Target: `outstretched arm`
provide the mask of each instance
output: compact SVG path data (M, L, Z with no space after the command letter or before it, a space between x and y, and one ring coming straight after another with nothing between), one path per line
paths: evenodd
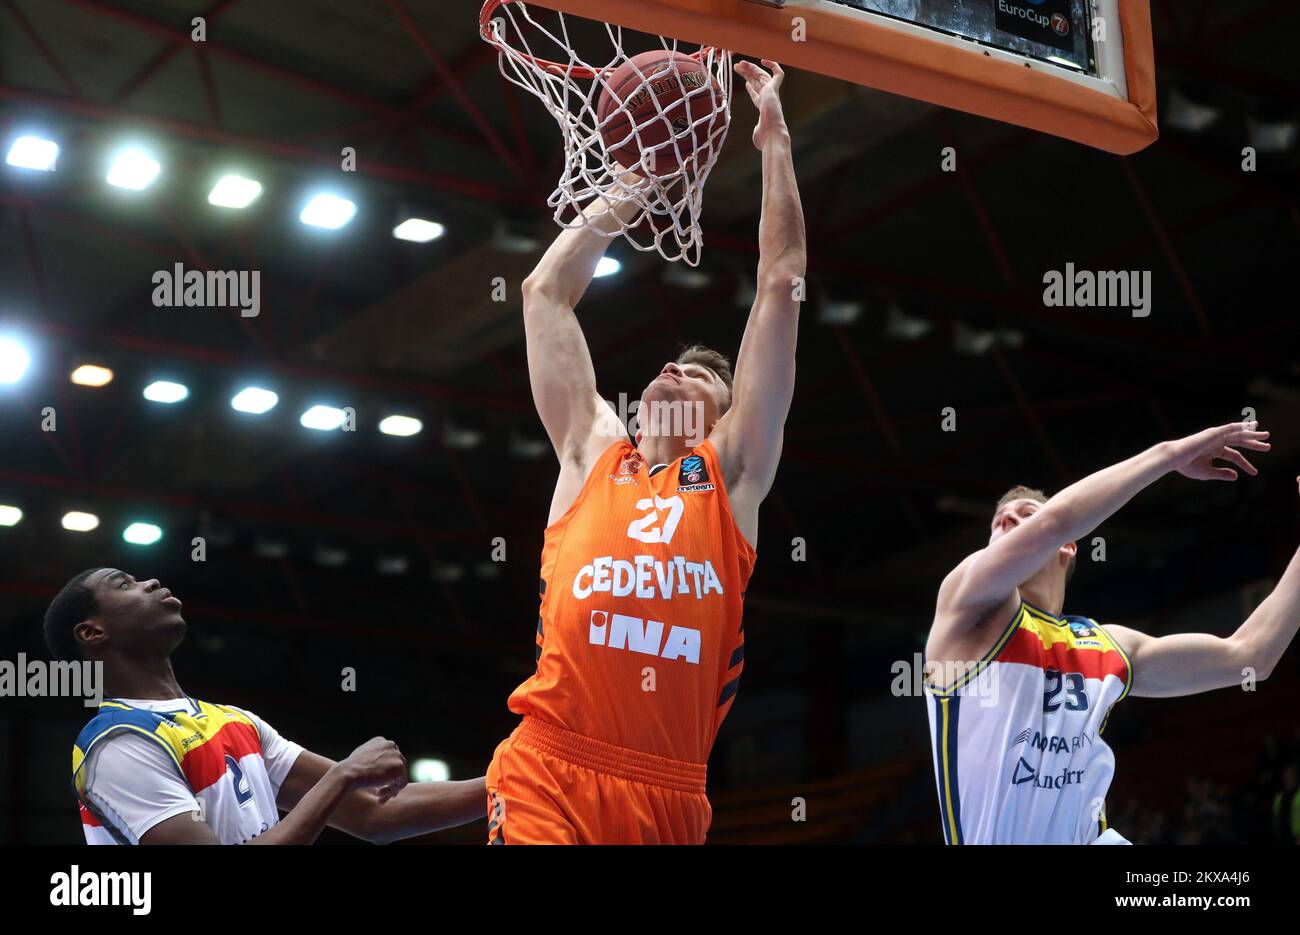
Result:
M485 780L481 777L472 780L408 783L387 800L368 789L353 789L341 799L328 817L330 826L372 843L381 844L451 828L485 817L487 798ZM337 766L332 759L304 750L296 761L280 792L278 803L281 808L294 808L303 789L314 789Z
M791 140L779 97L784 75L779 63L764 61L770 73L745 60L735 66L760 114L753 141L763 156L763 199L759 235L760 251L755 302L750 312L736 364L731 407L720 422L713 439L727 473L733 502L743 531L749 534L742 513L753 512L755 528L757 508L770 488L777 468L785 423L792 400L799 307L796 295L806 271L806 239L802 207L793 163Z
M1095 473L1059 492L1031 517L967 560L945 581L940 593L940 614L974 627L985 613L1005 603L1027 579L1043 566L1061 547L1091 532L1140 491L1172 470L1194 479L1236 480L1236 470L1212 464L1217 459L1227 461L1254 475L1257 471L1237 448L1268 451L1268 433L1257 431L1257 422L1226 424L1176 441L1161 443L1132 458Z
M589 286L600 258L604 255L612 239L598 232L613 233L637 211L634 202L611 203L601 196L584 210L589 225L563 231L544 255L535 270L523 283L523 304L529 373L535 406L562 465L582 462L583 454L605 405L597 393L594 370L587 344L574 310ZM627 176L627 185L635 184L635 176Z
M1153 637L1125 627L1107 626L1107 630L1129 654L1133 672L1132 695L1151 697L1174 697L1241 685L1249 669L1258 681L1269 676L1300 628L1300 551L1296 552L1274 590L1231 636L1221 637L1205 634L1178 634L1162 637Z

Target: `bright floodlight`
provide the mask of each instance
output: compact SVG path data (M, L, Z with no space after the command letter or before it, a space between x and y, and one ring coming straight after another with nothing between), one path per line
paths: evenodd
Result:
M76 368L72 373L70 379L74 384L91 387L102 387L112 381L114 375L112 369L92 364L85 364Z
M189 391L185 385L167 381L157 381L147 386L143 392L144 397L151 401L160 403L171 404L181 401L188 397Z
M412 217L402 222L394 228L393 234L395 238L418 243L426 243L441 237L445 232L445 228L442 224L424 219Z
M334 195L322 193L313 197L301 211L300 220L306 225L329 229L338 229L347 224L357 212L355 202Z
M224 176L218 181L208 196L209 203L216 206L240 209L245 208L259 197L263 189L259 182L234 174Z
M419 433L422 429L422 421L417 418L401 415L393 415L387 417L380 422L379 427L380 431L389 435L404 437L412 436Z
M254 386L250 386L242 390L231 399L231 405L235 410L247 413L258 414L267 412L278 403L278 396L275 392Z
M411 780L415 782L443 782L450 780L450 770L448 764L443 760L428 758L419 758L412 761L410 765Z
M160 171L160 164L146 153L139 149L131 148L119 152L114 159L107 176L108 184L131 190L141 190L149 186L157 177Z
M595 278L603 278L618 273L621 269L621 262L611 257L605 256L600 259L596 267L594 274Z
M150 545L158 541L162 536L162 531L157 525L141 522L136 522L129 525L123 532L123 539L129 543L139 545Z
M0 504L0 526L7 527L15 526L23 518L23 513L21 509L15 506L4 504Z
M54 141L28 135L19 137L13 143L6 158L7 164L20 168L49 172L54 171L60 147Z
M316 405L304 412L300 419L300 423L306 428L323 431L337 430L344 422L346 415L342 409L323 405Z
M0 337L0 384L13 384L21 380L30 363L30 355L23 345L13 339Z
M95 514L76 511L70 511L63 516L62 525L67 531L86 532L94 530L99 524L99 519Z

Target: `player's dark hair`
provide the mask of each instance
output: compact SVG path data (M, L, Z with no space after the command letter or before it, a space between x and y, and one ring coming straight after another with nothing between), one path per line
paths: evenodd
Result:
M732 387L733 378L732 365L730 359L720 352L701 344L695 344L683 347L676 361L678 365L695 364L703 366L715 372L730 391Z
M719 352L700 343L683 347L676 361L678 365L696 364L707 368L715 373L727 388L729 398L732 390L733 379L732 364L729 358ZM729 408L730 399L724 409Z
M93 616L99 609L97 600L92 589L86 585L87 579L101 568L86 569L72 578L53 599L47 609L44 620L44 635L47 646L55 659L61 661L76 661L81 657L79 644L75 635L75 627Z

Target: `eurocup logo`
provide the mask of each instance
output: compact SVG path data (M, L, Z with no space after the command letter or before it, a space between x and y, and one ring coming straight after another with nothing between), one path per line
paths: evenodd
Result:
M1060 12L1052 15L1050 22L1053 29L1058 35L1065 36L1070 32L1070 23L1068 18Z

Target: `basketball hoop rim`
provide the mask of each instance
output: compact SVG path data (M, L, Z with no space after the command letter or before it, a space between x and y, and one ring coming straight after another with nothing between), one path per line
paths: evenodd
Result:
M508 52L528 60L541 69L556 75L562 75L576 78L594 80L605 77L616 70L615 65L600 69L558 63L526 54L495 38L492 33L490 27L494 13L507 3L522 2L524 0L486 0L480 12L480 34L482 39L503 52ZM725 50L710 46L704 46L692 53L684 53L702 64L705 56L715 52L722 54ZM544 2L537 5L545 6Z

